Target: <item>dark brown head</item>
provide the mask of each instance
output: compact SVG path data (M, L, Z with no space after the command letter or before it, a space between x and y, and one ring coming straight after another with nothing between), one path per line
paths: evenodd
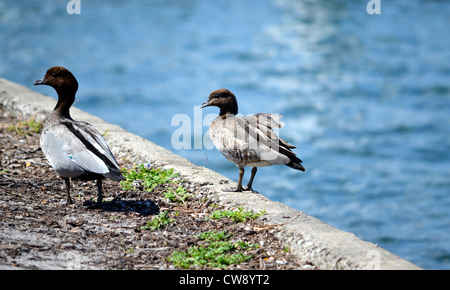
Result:
M59 66L55 66L48 69L45 75L42 79L36 81L33 85L47 85L53 87L56 91L58 95L58 102L55 108L55 110L61 107L62 110L68 110L73 103L75 99L75 95L78 88L78 83L76 79L70 71L63 67Z
M226 89L218 89L220 90L213 91L210 95L207 101L202 104L201 108L209 106L216 106L220 108L220 115L222 116L227 114L231 114L236 115L238 112L238 106L236 98L234 94L230 91Z
M48 85L54 88L57 92L62 91L69 91L73 92L73 94L77 92L78 87L78 83L76 79L70 71L63 67L59 66L55 66L48 69L45 75L42 79L36 81L33 85Z

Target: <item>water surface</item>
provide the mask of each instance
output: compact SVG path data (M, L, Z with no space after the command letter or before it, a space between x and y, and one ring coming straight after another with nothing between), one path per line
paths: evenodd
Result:
M216 108L197 109L212 90L226 87L236 94L241 114L272 112L281 114L286 125L280 132L281 137L298 147L295 151L304 161L305 173L280 166L259 169L253 188L274 200L280 201L341 229L351 232L427 269L450 269L450 40L448 36L450 3L443 1L382 1L381 15L367 15L365 1L338 1L238 0L216 1L199 0L161 1L81 1L81 15L67 15L65 1L24 1L0 0L0 76L55 97L53 89L31 85L52 65L63 65L73 72L80 84L76 106L167 148L199 165L203 165L237 181L238 170L215 150L205 148L193 149L194 142L207 133L208 125L200 123L207 115L219 113ZM180 126L171 126L172 118L178 114L187 114L192 122L192 148L175 150L171 141L172 134Z

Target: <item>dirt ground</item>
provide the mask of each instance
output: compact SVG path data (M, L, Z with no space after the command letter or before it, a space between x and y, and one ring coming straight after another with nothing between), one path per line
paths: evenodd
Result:
M229 266L229 269L316 269L314 265L307 261L299 261L273 236L273 230L263 226L264 216L250 221L236 223L227 218L215 219L206 219L214 209L202 184L193 184L184 178L182 184L192 195L186 203L171 202L164 198L165 186L159 186L150 193L139 190L121 190L119 183L108 180L103 181L104 202L100 208L91 207L92 201L97 195L95 182L74 181L72 192L73 205L65 205L65 193L64 182L48 164L39 146L39 133L29 133L25 134L10 130L11 126L23 121L11 116L0 108L0 269L178 269L167 259L174 251L183 250L202 242L194 236L204 232L226 230L234 239L260 245L257 249L253 248L246 251L253 256L249 261ZM140 228L162 211L170 211L175 221L162 229L156 230ZM135 166L119 159L120 166L130 168Z

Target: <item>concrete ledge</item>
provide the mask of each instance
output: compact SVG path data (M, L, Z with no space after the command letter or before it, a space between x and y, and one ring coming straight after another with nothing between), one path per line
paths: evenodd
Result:
M106 122L101 119L73 107L71 114L74 119L90 122L101 132L109 130L106 138L113 152L119 160L122 157L137 164L144 163L152 163L167 168L173 168L179 173L191 181L203 184L212 199L222 204L233 207L242 206L247 209L257 211L266 210L267 225L278 225L277 237L296 255L301 259L311 261L321 269L402 269L417 270L421 268L379 247L372 243L360 240L354 234L337 229L315 218L302 213L281 203L272 201L260 194L223 192L224 188L233 186L234 182L219 174L206 168L197 166L185 159L143 138L126 131L120 127ZM0 103L4 110L12 114L22 116L25 120L35 115L37 120L42 121L47 113L57 104L55 99L35 92L27 88L0 78Z

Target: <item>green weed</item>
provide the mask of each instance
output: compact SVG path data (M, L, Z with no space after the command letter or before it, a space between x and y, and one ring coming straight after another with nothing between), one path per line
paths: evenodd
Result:
M148 229L157 230L165 228L166 225L171 223L175 222L175 220L171 218L168 211L165 211L156 216L144 226L143 226L140 228L144 230Z
M14 125L11 125L8 129L9 133L11 131L15 131L17 134L22 135L29 136L34 133L38 133L42 130L43 126L43 124L37 121L33 117L26 121L21 121Z
M172 202L185 203L186 199L190 197L191 196L184 187L180 185L175 191L174 191L172 187L169 187L168 191L165 194L165 198Z
M172 169L167 170L156 168L148 168L142 164L137 167L131 170L124 168L122 170L125 180L120 182L121 186L123 190L136 190L142 186L144 191L148 192L152 192L156 186L164 184L173 183L173 179L179 175Z
M249 219L255 219L265 214L266 212L267 211L263 210L257 213L255 213L252 211L244 211L244 207L238 207L237 210L216 210L212 212L209 218L212 219L231 218L235 223L247 221Z
M227 240L232 236L232 234L228 234L227 235L226 230L222 231L220 231L218 232L214 231L210 232L205 232L201 234L194 236L197 238L201 240L204 240L208 242L216 241Z
M136 249L132 247L132 248L125 249L124 247L123 252L126 254L130 254L134 252L135 250Z
M187 249L187 251L174 251L167 260L172 262L174 266L186 269L195 266L206 266L216 268L224 268L234 264L238 264L250 260L253 256L243 252L250 248L255 248L259 247L258 245L240 241L234 242L230 241L232 234L226 234L226 231L214 232L206 232L196 236L199 239L209 243L205 245L193 246Z

